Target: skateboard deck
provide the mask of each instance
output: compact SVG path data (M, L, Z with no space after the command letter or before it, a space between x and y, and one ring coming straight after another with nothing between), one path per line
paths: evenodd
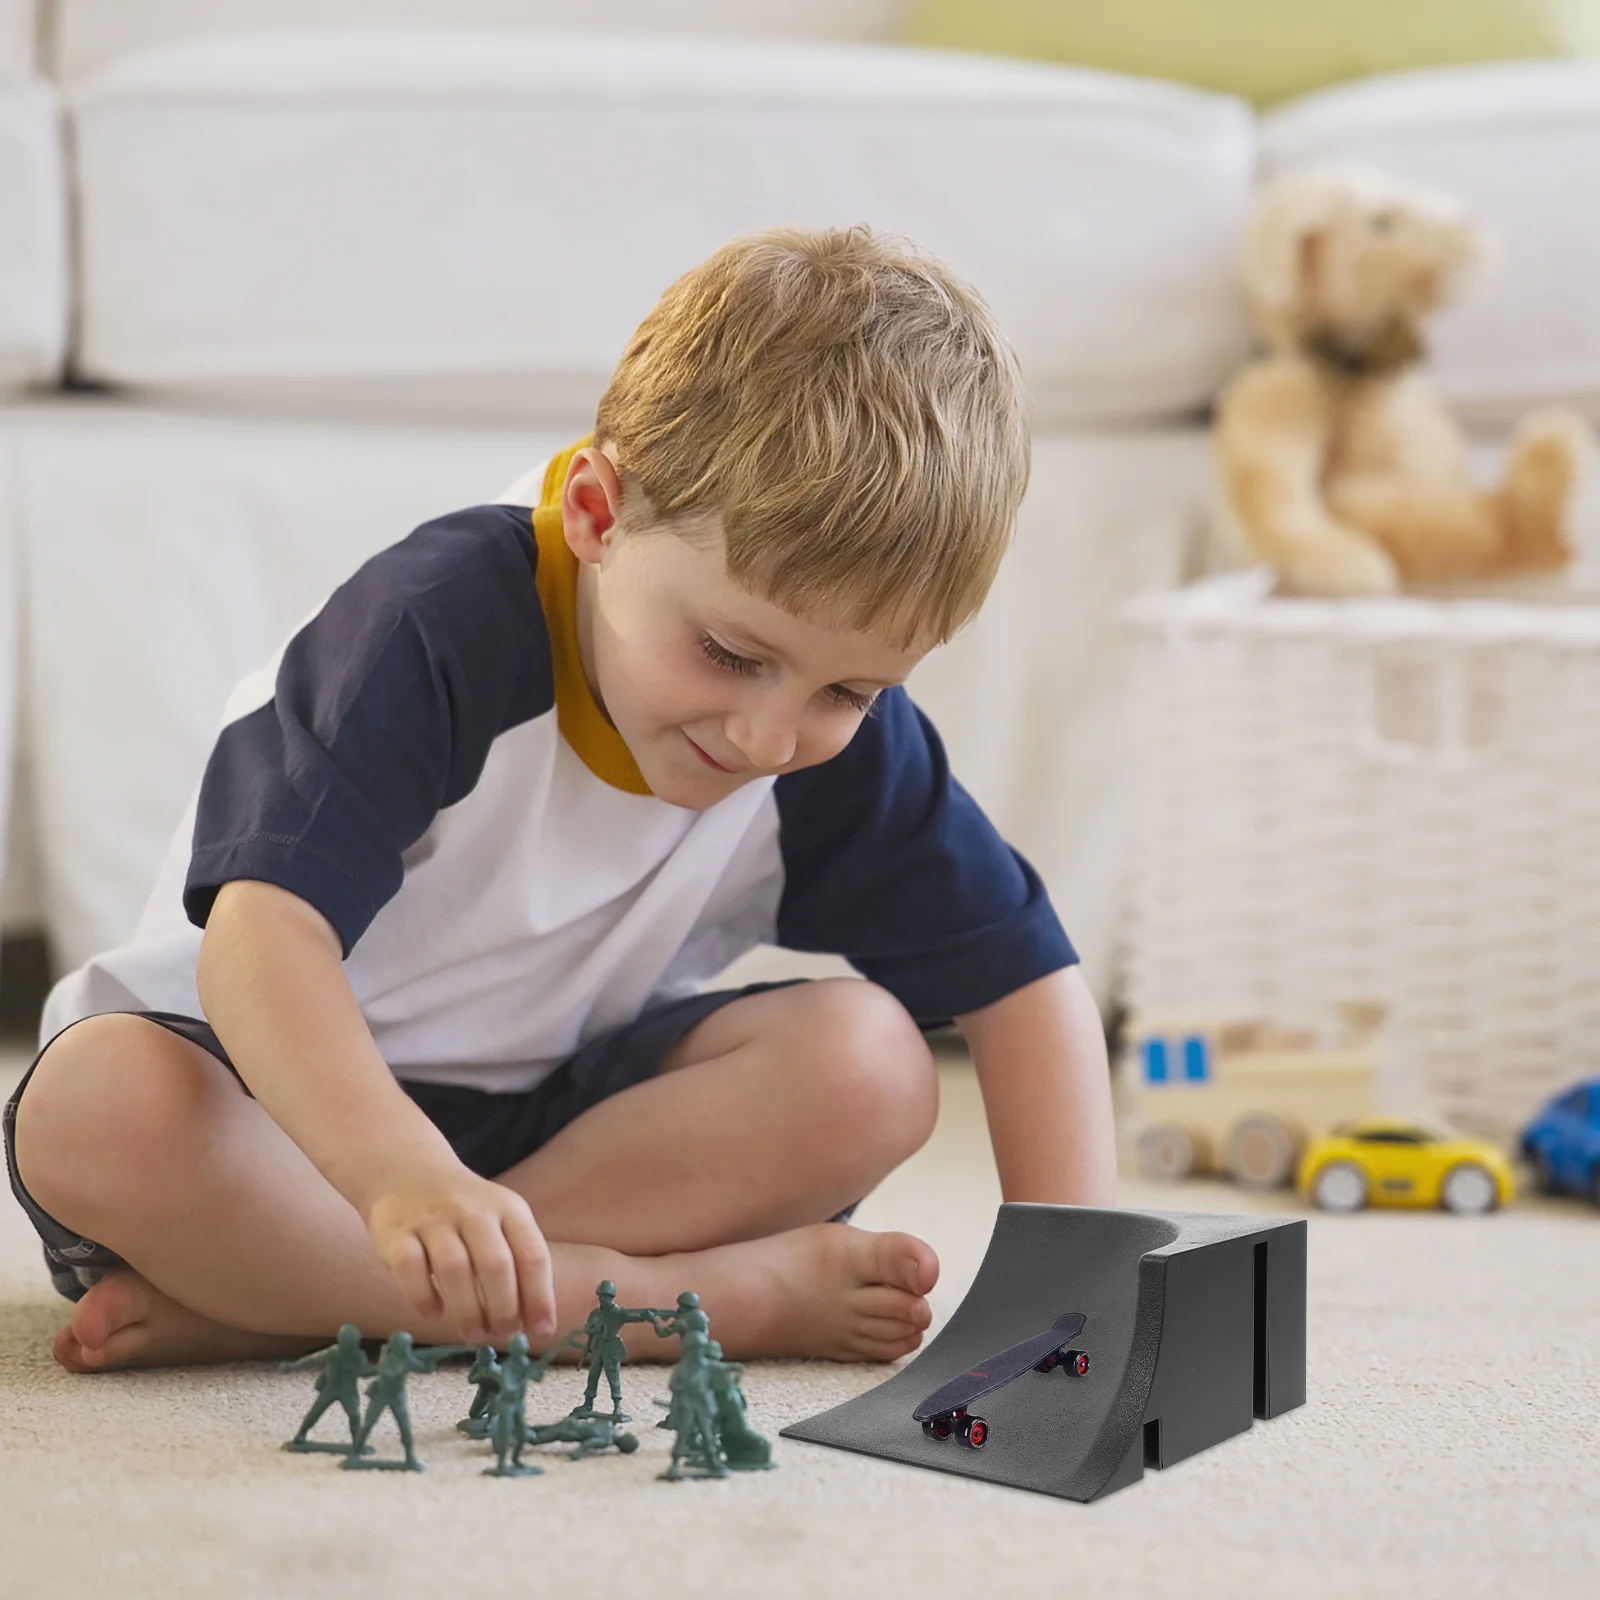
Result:
M1049 1329L1002 1351L946 1383L922 1401L913 1413L913 1419L920 1422L967 1407L975 1401L1021 1376L1079 1334L1088 1320L1082 1312L1067 1312L1058 1317Z

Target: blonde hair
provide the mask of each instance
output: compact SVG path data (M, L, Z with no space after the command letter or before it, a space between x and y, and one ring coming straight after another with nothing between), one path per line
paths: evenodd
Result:
M899 643L947 639L980 608L1006 548L1029 473L1030 447L1024 390L1016 359L980 297L948 270L910 245L859 227L814 231L780 227L733 240L672 285L632 336L598 408L595 441L613 450L624 481L625 519L636 489L649 501L643 523L685 524L715 515L721 518L729 576L747 588L802 615L846 603L852 624L892 634Z

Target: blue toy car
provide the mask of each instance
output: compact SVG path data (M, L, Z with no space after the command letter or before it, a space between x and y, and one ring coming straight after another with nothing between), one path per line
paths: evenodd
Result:
M1520 1141L1523 1154L1534 1167L1539 1187L1546 1193L1577 1193L1600 1203L1600 1077L1570 1087L1554 1099L1524 1128Z

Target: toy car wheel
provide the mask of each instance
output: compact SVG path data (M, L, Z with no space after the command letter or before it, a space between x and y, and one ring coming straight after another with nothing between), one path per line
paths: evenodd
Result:
M1052 1351L1034 1365L1034 1370L1043 1373L1048 1373L1054 1370L1061 1363L1062 1355L1060 1351Z
M1311 1197L1319 1207L1330 1212L1347 1213L1362 1209L1368 1203L1369 1187L1367 1176L1356 1163L1344 1159L1329 1162L1319 1169L1311 1185Z
M1144 1130L1137 1140L1137 1160L1140 1174L1150 1181L1177 1182L1189 1176L1196 1166L1196 1152L1193 1139L1185 1129L1175 1125L1155 1125Z
M1490 1170L1475 1162L1463 1162L1450 1169L1441 1184L1439 1200L1445 1209L1457 1215L1481 1215L1494 1209L1499 1201L1498 1185Z
M1287 1182L1293 1173L1297 1155L1296 1140L1289 1127L1278 1117L1264 1114L1243 1117L1229 1129L1223 1149L1223 1165L1229 1176L1242 1186L1260 1189L1276 1188Z
M987 1441L989 1430L987 1422L981 1418L974 1417L967 1419L963 1426L959 1437L962 1444L974 1450L981 1450Z

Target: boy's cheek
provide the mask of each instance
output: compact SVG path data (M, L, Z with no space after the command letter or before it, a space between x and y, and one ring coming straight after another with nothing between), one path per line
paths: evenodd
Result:
M825 737L801 738L791 761L783 767L782 772L794 772L818 765L832 759L843 751L849 743L854 730L843 737L834 732Z

